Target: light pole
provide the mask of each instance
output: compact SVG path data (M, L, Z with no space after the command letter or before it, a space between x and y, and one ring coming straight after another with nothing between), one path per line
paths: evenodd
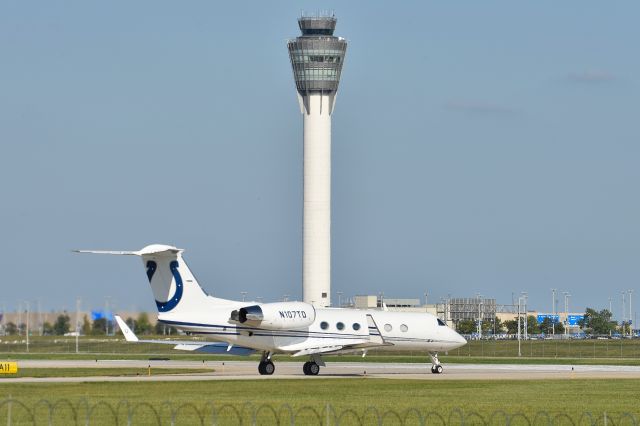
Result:
M478 315L477 330L479 339L483 338L482 337L482 295L478 294L477 293L478 311Z
M528 324L527 303L527 299L528 297L527 292L521 292L524 306L523 307L523 324L524 336L525 340L528 340Z
M626 307L625 292L623 291L621 292L622 300L622 334L624 337L625 331L626 314L625 311Z
M76 300L76 316L75 320L76 324L75 331L75 348L77 354L79 351L79 317L80 305L81 301L79 297Z
M22 326L23 324L22 319L22 315L23 303L24 302L20 301L18 307L18 335L21 336L22 334Z
M242 296L242 301L245 302L246 296L249 293L245 291L242 291L240 292Z
M568 307L569 299L568 299L570 295L568 292L563 292L565 301L565 335L568 335L568 329L569 325L568 312L569 308Z
M0 320L0 330L2 331L2 335L6 335L6 330L5 321L6 311L5 304L3 301L2 306L2 308Z
M518 299L518 308L517 321L518 319L517 330L518 350L518 355L520 358L521 354L521 330L520 326L521 320L520 316L521 312L521 303L522 299L520 296Z
M556 290L555 288L550 290L552 290L552 334L555 335L555 316L556 304Z
M613 298L609 297L609 307L610 321L613 316L612 311L612 299ZM609 334L611 338L612 331L610 328L609 333Z
M41 302L38 298L37 303L37 318L38 332L41 337L44 333L43 332L43 324L41 308Z
M425 308L427 308L428 304L428 292L426 291L424 292L425 302Z
M632 323L633 325L632 318L633 318L632 313L632 294L633 290L631 289L628 290L629 300L629 334L631 337L632 333Z
M26 349L28 353L29 351L29 337L30 331L29 333L30 323L30 303L31 302L27 301L25 302L26 306Z
M106 296L105 301L105 309L104 313L105 323L105 332L108 337L109 335L109 322L110 304L109 302L110 296Z

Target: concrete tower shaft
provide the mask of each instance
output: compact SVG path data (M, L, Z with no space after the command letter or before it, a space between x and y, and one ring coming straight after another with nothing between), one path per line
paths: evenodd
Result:
M331 119L347 45L346 40L332 35L337 21L333 15L321 17L301 17L298 22L302 35L288 42L288 48L294 76L300 108L303 115L304 161L303 240L303 301L319 306L330 306L331 253L330 235L331 225Z

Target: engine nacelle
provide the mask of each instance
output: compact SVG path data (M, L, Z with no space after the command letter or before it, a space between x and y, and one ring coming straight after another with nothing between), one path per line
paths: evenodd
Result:
M315 320L315 310L312 305L302 302L283 302L279 303L270 303L248 306L232 311L230 320L245 325L258 327L273 330L277 330L306 327L312 324Z

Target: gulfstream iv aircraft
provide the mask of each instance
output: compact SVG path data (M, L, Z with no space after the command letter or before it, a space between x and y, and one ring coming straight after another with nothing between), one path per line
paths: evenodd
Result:
M263 354L258 367L259 374L271 375L276 369L271 359L273 354L289 354L295 357L310 357L303 367L305 375L317 375L324 363L320 355L361 352L365 355L368 348L382 348L386 350L423 350L430 355L432 361L431 372L438 374L444 370L438 359L438 352L451 350L466 344L466 340L437 317L427 313L414 313L336 308L318 308L303 302L258 303L227 300L208 295L200 286L184 261L181 249L165 245L150 245L138 251L81 251L77 252L138 256L142 258L157 306L159 321L191 334L207 335L212 342L176 341L140 341L120 318L116 317L119 325L128 341L176 344L175 349L212 353L246 354L258 351Z

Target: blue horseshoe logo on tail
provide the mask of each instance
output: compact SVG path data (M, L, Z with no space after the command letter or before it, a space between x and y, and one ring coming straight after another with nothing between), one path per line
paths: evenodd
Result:
M170 311L176 307L180 301L183 295L183 282L180 274L178 270L179 263L173 260L170 264L170 269L175 280L176 286L175 293L171 299L165 302L162 302L155 300L157 308L159 312L166 312ZM157 268L156 262L152 261L147 261L147 275L150 282Z

